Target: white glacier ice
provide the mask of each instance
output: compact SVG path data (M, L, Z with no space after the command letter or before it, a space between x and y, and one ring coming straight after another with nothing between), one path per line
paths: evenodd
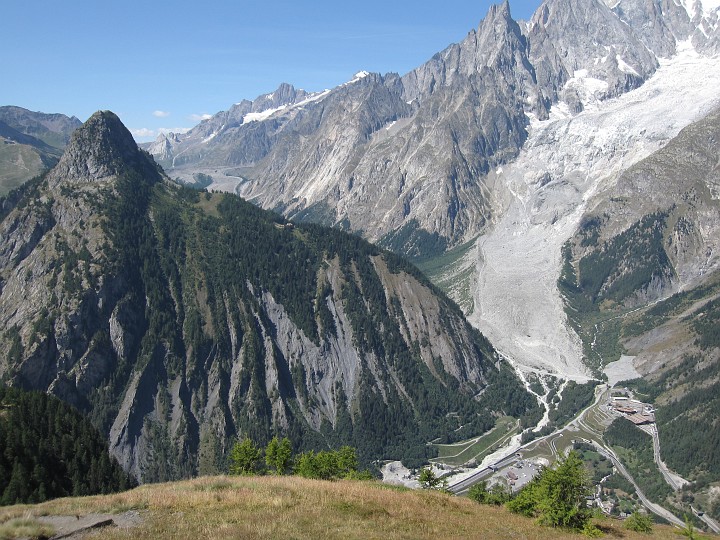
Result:
M583 364L581 341L567 323L562 300L556 285L561 269L561 247L574 233L593 195L611 186L620 172L663 146L684 127L705 115L720 103L720 71L717 60L699 55L685 42L674 58L662 61L655 75L638 89L611 100L603 101L589 100L584 111L572 117L561 107L554 107L548 121L531 120L530 135L518 159L497 171L507 193L490 232L477 240L477 271L473 294L475 306L470 319L500 351L522 370L545 372L580 381L588 376Z

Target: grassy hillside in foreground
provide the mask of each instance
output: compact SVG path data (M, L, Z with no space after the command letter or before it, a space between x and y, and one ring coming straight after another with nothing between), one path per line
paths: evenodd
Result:
M495 538L551 539L560 538L586 538L581 535L539 526L534 520L513 514L501 507L483 506L466 499L435 492L398 489L375 482L340 481L332 482L309 480L293 477L205 477L189 481L141 486L131 491L115 495L60 499L38 505L6 507L0 511L0 529L8 520L25 516L60 515L84 516L90 513L116 513L138 510L143 521L136 527L128 529L116 528L102 529L87 537L108 540L124 538L276 538L284 540L298 538L376 538L380 539ZM627 540L650 537L626 530L621 522L605 520L597 522L605 532L605 538L622 538ZM654 525L652 538L678 538L672 528Z

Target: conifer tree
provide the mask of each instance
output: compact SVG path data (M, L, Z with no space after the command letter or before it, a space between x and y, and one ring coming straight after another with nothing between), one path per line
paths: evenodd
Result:
M273 437L266 447L265 454L265 460L267 467L279 475L283 475L289 470L292 456L292 450L290 440L286 437L279 441L277 437Z
M247 437L238 441L234 444L230 454L230 465L229 470L231 475L251 475L257 473L262 455L262 451L255 445L251 439Z
M572 450L567 457L558 461L554 468L544 469L538 477L531 482L512 500L507 505L511 511L528 516L538 517L540 523L554 527L561 527L578 530L584 530L588 525L592 516L592 512L587 506L585 497L591 493L591 485L582 461L577 453Z

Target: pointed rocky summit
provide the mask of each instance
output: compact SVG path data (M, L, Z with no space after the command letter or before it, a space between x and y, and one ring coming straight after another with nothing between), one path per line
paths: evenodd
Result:
M116 115L110 111L97 111L82 126L75 131L60 161L47 178L51 187L60 183L71 182L84 183L100 181L118 176L122 172L133 170L151 178L158 179L160 174L152 159L138 148L131 134Z

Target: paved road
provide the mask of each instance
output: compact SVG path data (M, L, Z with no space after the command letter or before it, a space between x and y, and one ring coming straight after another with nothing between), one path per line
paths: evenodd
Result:
M719 534L720 534L720 524L716 521L705 514L702 516L697 516L702 520L703 520L714 533Z
M660 450L660 443L656 425L645 426L640 428L651 436L653 440L654 461L657 467L663 476L666 482L676 491L682 488L683 485L689 483L689 482L670 470L662 460Z
M598 452L611 460L616 468L635 488L637 496L646 508L655 514L676 525L684 526L684 522L676 516L661 506L654 503L647 498L636 483L634 479L626 469L614 452L595 441L590 441Z
M717 534L720 533L720 526L717 521L711 518L706 514L704 512L701 516L695 508L691 506L692 512L708 526L710 530Z
M618 471L633 485L640 500L647 509L670 522L684 527L684 522L672 513L661 506L654 503L647 498L636 483L634 479L622 464L613 450L602 443L602 434L599 433L585 422L585 417L591 409L597 405L611 393L608 388L598 392L594 403L579 414L571 423L577 425L586 431L597 435L598 440L592 440L588 441L601 453L612 461ZM656 456L659 461L659 441Z
M546 436L534 440L521 446L510 455L486 468L480 470L465 479L450 486L450 491L457 495L465 495L473 485L492 476L497 470L512 464L517 458L514 454L521 449L544 440L548 443L553 453L557 456L558 452L554 441L569 427L577 427L596 435L599 440L585 440L596 448L598 452L610 459L618 471L633 485L640 500L647 509L671 523L684 527L684 522L669 511L649 500L637 485L634 479L620 461L614 451L603 444L601 435L584 421L585 417L591 409L597 406L609 393L609 389L599 389L593 403L585 409L573 420L566 426ZM713 526L717 527L717 523L709 524L714 520L707 521L701 517L713 531L718 532Z
M473 485L492 476L497 470L505 467L518 460L514 452L513 454L496 462L490 466L477 471L472 475L450 486L449 485L449 490L456 495L465 495Z
M567 427L564 427L544 437L541 437L520 446L516 449L512 449L510 455L490 465L490 466L477 471L470 476L454 484L450 485L448 489L453 493L459 495L465 495L471 486L493 475L497 470L509 465L518 458L514 455L519 451L531 445L538 444L544 440L549 443L554 455L559 455L555 446L555 439L559 437ZM608 391L599 391L594 402L580 413L577 418L567 425L573 425L593 407L599 403L603 396Z

